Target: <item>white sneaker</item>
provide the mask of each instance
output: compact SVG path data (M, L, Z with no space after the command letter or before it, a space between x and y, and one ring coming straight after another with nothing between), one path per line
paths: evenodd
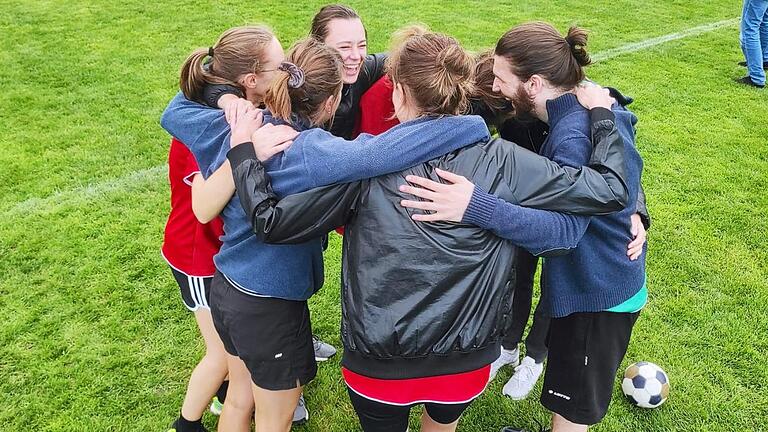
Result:
M502 347L499 357L491 364L491 368L489 378L489 382L493 380L501 367L506 365L510 365L514 367L518 366L519 362L519 348L515 348L514 350L507 350Z
M542 373L544 368L543 363L536 363L533 358L526 356L522 361L520 365L515 368L515 373L503 387L503 394L514 400L520 400L525 399L532 390Z

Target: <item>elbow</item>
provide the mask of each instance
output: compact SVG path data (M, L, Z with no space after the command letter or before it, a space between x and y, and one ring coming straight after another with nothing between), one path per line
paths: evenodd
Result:
M202 206L196 205L193 201L192 209L193 213L198 221L203 224L206 224L210 222L218 216L218 214L214 214L210 212L203 208L199 208Z
M630 204L630 194L628 186L622 175L613 171L604 172L604 180L608 187L607 194L602 196L606 199L602 200L605 207L606 214L626 209Z
M618 211L624 210L629 206L630 202L630 195L628 187L626 182L621 181L621 187L616 196L616 200L618 207Z
M175 137L176 136L175 131L173 119L173 115L171 107L169 106L164 111L160 118L160 124L163 129L171 135Z

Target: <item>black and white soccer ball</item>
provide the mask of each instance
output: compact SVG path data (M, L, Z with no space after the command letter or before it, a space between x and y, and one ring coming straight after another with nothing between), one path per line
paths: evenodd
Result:
M622 389L630 403L643 408L656 408L665 402L669 395L670 386L668 376L660 367L653 363L641 361L631 365L626 369L622 383Z

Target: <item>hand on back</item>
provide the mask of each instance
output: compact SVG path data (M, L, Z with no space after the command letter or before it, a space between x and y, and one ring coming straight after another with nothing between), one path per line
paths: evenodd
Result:
M449 183L439 183L426 178L410 175L405 178L408 182L420 186L400 185L400 191L414 195L423 200L401 200L401 206L408 208L425 210L432 212L427 214L416 213L412 215L412 219L419 221L444 221L461 222L471 199L475 185L464 177L436 168L437 175Z
M610 95L609 90L589 81L584 81L575 88L575 94L580 104L587 109L591 109L600 107L605 108L610 110L612 106L617 101L612 97Z

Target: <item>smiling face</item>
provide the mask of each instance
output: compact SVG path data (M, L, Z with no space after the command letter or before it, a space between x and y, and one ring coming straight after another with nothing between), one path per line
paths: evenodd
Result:
M494 56L493 69L494 79L492 88L494 92L499 92L507 98L510 99L514 97L517 93L519 87L524 83L511 71L511 67L507 60L499 56Z
M526 82L524 82L512 72L511 66L505 58L498 56L494 56L493 72L494 78L492 91L501 93L513 106L515 118L526 119L537 118L535 107L534 98L526 87Z
M325 43L339 52L342 58L344 64L343 75L343 80L345 84L351 84L357 81L363 62L367 53L367 46L366 33L361 20L357 18L351 19L346 19L338 18L330 21L327 27L328 33L324 40Z

